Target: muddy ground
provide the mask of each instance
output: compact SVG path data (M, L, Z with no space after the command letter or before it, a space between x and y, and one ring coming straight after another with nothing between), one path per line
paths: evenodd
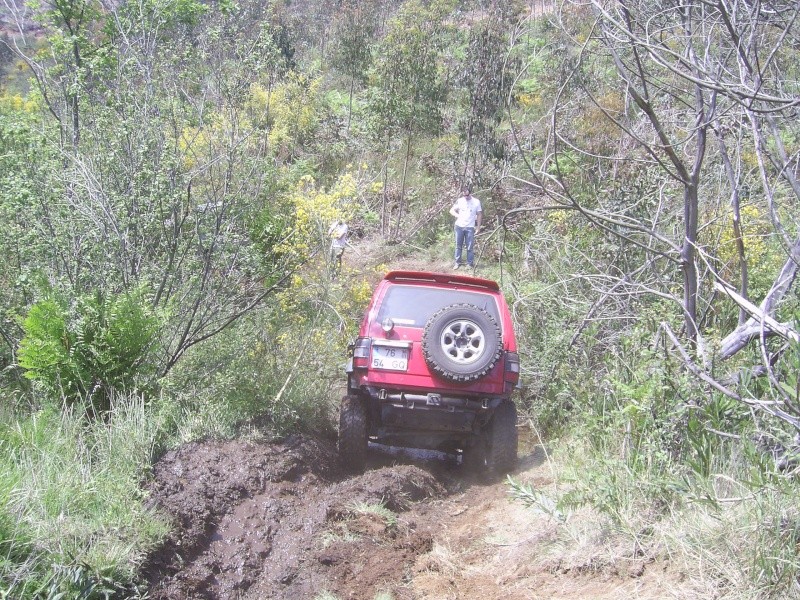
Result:
M503 480L487 482L463 472L461 466L436 454L412 457L373 447L367 472L350 478L336 468L334 442L298 435L279 442L240 441L192 443L167 454L157 463L149 501L173 522L173 532L146 567L150 597L156 600L197 599L408 599L649 598L668 597L657 566L644 557L617 555L605 565L595 559L551 550L562 542L553 517L526 507L509 496L509 487ZM522 444L520 465L514 477L540 490L552 482L542 449Z

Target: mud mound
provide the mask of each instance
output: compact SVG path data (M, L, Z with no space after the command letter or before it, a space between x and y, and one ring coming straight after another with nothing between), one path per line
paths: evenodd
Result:
M169 517L174 525L172 533L145 568L152 599L200 598L311 598L325 590L349 598L372 598L392 582L402 582L404 570L409 569L418 555L431 549L432 533L427 526L419 527L392 514L406 510L415 501L444 494L444 490L430 473L410 465L378 469L343 482L335 464L335 449L330 442L297 435L282 443L220 442L187 445L164 456L155 467L150 493L152 506Z
M329 493L335 499L332 506L347 506L357 502L382 504L391 511L406 511L412 503L436 495L444 494L445 490L431 474L417 467L406 465L401 465L369 471L365 474L332 486Z

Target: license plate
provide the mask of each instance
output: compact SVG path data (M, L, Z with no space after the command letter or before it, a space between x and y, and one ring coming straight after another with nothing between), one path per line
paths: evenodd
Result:
M371 367L377 369L404 371L408 368L408 348L380 346L374 345L372 349L372 358Z

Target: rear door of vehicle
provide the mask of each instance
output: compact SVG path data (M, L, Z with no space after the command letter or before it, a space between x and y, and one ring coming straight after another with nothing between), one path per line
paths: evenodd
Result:
M370 315L369 334L372 339L372 350L369 379L372 384L396 385L412 388L444 388L459 389L465 386L438 377L429 369L422 352L422 341L425 324L432 315L444 307L456 304L469 304L485 310L502 326L499 310L495 296L490 293L424 284L403 283L389 285ZM491 393L494 388L487 382L477 381L468 385L473 391ZM392 329L386 333L383 325L391 319Z

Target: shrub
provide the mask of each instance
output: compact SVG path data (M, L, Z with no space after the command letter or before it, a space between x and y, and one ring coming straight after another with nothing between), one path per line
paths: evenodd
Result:
M111 408L110 401L113 391L132 390L146 388L153 373L153 365L146 360L157 329L157 319L141 293L105 294L99 291L94 294L80 297L69 308L62 299L54 296L40 301L33 305L23 323L24 336L19 347L19 363L26 371L25 376L39 384L52 398L61 397L70 405L85 399L95 412L105 412Z

